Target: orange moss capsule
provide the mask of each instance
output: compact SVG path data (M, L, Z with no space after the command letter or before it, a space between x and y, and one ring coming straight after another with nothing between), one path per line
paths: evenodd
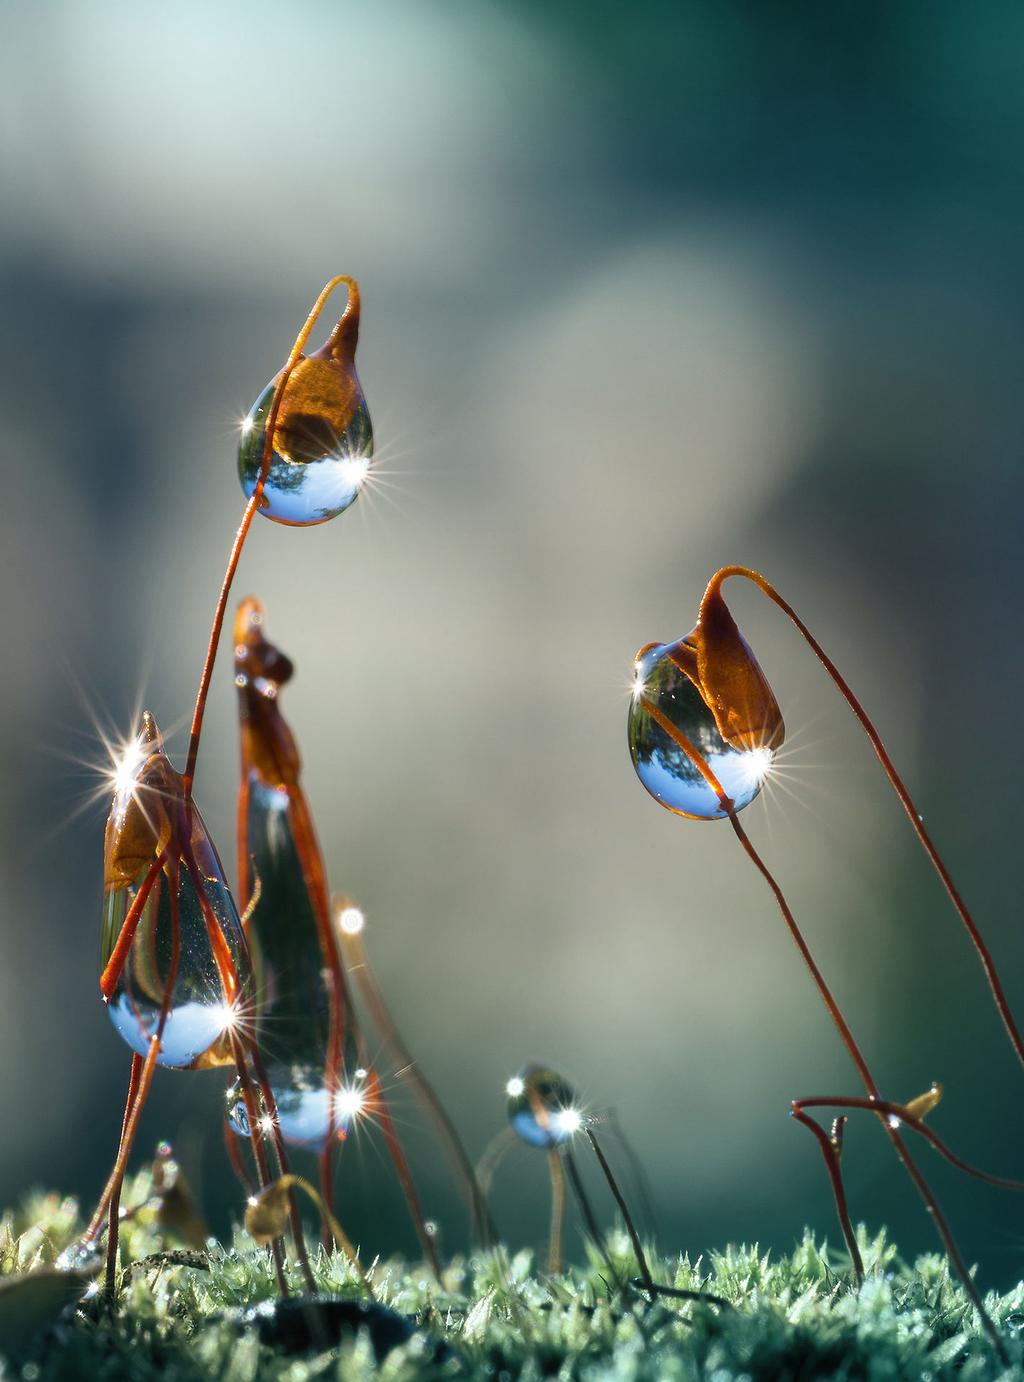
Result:
M678 814L696 819L720 819L728 814L715 783L723 790L737 812L757 797L785 735L782 715L769 683L713 581L704 594L696 627L674 644L649 644L637 654L628 729L631 757L640 780L656 800Z
M290 525L306 526L324 522L340 514L356 500L369 471L374 448L372 423L355 366L360 314L359 285L349 280L349 299L344 313L322 349L301 357L289 373L278 407L272 446L259 512L275 521ZM247 498L253 494L264 465L266 426L278 380L277 376L265 388L243 422L238 461L240 481Z

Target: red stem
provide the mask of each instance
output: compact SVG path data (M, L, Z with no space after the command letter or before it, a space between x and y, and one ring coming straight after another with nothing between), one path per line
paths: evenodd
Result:
M470 1210L471 1222L475 1235L486 1248L497 1243L497 1232L471 1162L456 1129L441 1100L413 1057L393 1019L369 963L367 951L360 933L350 934L338 927L342 949L348 961L348 972L353 977L373 1023L397 1066L411 1085L430 1118L459 1180Z
M864 1268L862 1258L850 1218L841 1170L839 1150L835 1143L818 1123L803 1111L794 1100L792 1113L794 1118L812 1132L819 1144L832 1187L837 1214L858 1284L864 1283Z
M976 951L985 974L997 1009L1019 1060L1024 1066L1024 1040L1013 1015L993 957L962 897L929 835L909 791L891 759L879 734L863 707L834 663L793 608L759 572L740 566L722 568L712 579L712 586L720 586L730 576L744 577L750 581L792 621L825 669L867 736L886 775L963 924Z
M119 1149L123 1143L131 1114L137 1094L144 1061L142 1056L133 1051L128 1089L119 1142ZM113 1173L108 1179L93 1216L83 1236L85 1243L95 1239L99 1233L115 1183Z
M244 1039L271 1122L271 1136L282 1177L291 1173L284 1141L280 1128L275 1096L257 1043L252 1037L245 1037ZM298 1261L309 1291L315 1294L317 1287L309 1260L300 1215L294 1190L289 1187L288 1194L290 1227Z
M149 1049L139 1076L133 1105L123 1124L121 1141L113 1173L108 1208L108 1235L105 1280L105 1294L112 1300L115 1293L120 1214L120 1196L124 1177L140 1119L152 1081L170 1008L180 962L180 915L178 903L179 866L175 864L169 871L168 883L171 911L172 952L156 1032L151 1036Z
M689 757L716 793L739 841L772 892L794 941L814 981L820 996L837 1029L873 1104L882 1102L875 1080L820 970L814 961L808 946L779 885L749 839L739 820L733 803L696 747L651 701L644 697L642 702L663 729ZM947 1254L1001 1359L1008 1360L1004 1344L984 1305L957 1247L947 1222L931 1190L917 1166L897 1129L893 1128L884 1114L879 1113L880 1121L899 1158L918 1191L934 1223Z
M246 1064L244 1053L237 1032L232 1030L229 1034L229 1039L250 1127L250 1138L260 1187L265 1189L272 1181L267 1157L259 1108ZM277 1238L270 1244L280 1295L287 1299L290 1294L285 1273L281 1239Z
M215 611L196 699L183 777L186 799L190 800L204 715L229 595L240 556L254 516L261 502L273 452L273 441L277 419L287 381L330 294L341 282L351 286L352 281L348 275L339 275L329 281L316 300L277 380L266 424L263 456L260 474L253 492L244 509L242 519L233 542Z
M241 1154L240 1139L226 1120L223 1124L223 1133L225 1149L231 1166L247 1197L251 1197L255 1193L256 1187L249 1174Z
M371 1106L378 1120L410 1213L423 1253L435 1277L440 1278L440 1266L434 1241L426 1231L424 1215L417 1190L405 1155L397 1135L391 1115L380 1087L380 1081L375 1071L370 1068L370 1087L373 1091Z
M798 1116L798 1110L809 1108L836 1108L861 1109L897 1118L901 1124L905 1124L927 1140L946 1161L969 1176L996 1187L1024 1193L1024 1181L998 1176L975 1167L955 1154L943 1140L922 1120L913 1115L904 1105L879 1099L848 1097L819 1096L792 1101L794 1116Z
M623 1195L620 1190L605 1156L592 1130L588 1126L585 1131L598 1160L600 1166L622 1216L636 1256L644 1286L653 1300L654 1285L638 1232L636 1228Z
M333 1140L329 1140L327 1144L321 1151L318 1158L319 1186L322 1200L329 1209L333 1209L334 1189ZM339 1247L335 1239L326 1215L321 1213L321 1243L324 1249L329 1252Z
M100 978L101 993L105 1000L109 1000L117 986L143 911L157 876L165 861L167 855L161 851L153 861L131 904L123 922L117 940Z

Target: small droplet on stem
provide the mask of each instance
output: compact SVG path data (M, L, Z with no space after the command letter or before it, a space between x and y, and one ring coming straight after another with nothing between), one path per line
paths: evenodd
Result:
M506 1083L508 1117L512 1129L527 1144L539 1148L550 1149L566 1142L584 1126L585 1119L578 1106L574 1091L557 1073L544 1066L530 1063Z

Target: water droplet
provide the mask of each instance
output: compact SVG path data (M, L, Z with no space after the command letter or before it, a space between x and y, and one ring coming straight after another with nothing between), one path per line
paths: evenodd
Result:
M674 812L694 819L717 819L726 816L719 798L689 755L658 722L645 703L649 702L694 745L739 811L756 798L771 768L773 753L769 747L742 749L725 742L698 688L672 658L673 645L654 644L637 656L635 681L628 719L628 734L631 757L640 780L655 799Z
M347 1049L336 1073L329 1070L333 1012L344 992L341 965L333 933L321 860L305 798L299 785L300 759L291 731L280 713L277 694L293 673L292 663L264 637L264 615L258 600L246 599L238 609L235 628L236 674L246 673L246 685L238 684L242 741L245 854L252 864L247 893L259 879L259 893L247 925L261 1001L261 1030L266 1033L267 1074L276 1104L281 1135L290 1144L320 1151L333 1138L344 1137L365 1100L363 1079L352 1073L359 1062L355 1050ZM236 1096L229 1096L229 1122L241 1135L249 1135L247 1112Z
M334 1138L343 1139L366 1102L367 1096L357 1080L347 1081L334 1091L333 1098L326 1084L321 1054L321 1064L310 1066L291 1065L277 1061L270 1061L267 1072L277 1109L277 1122L284 1140L292 1145L313 1150L321 1150L330 1139L332 1126ZM249 1137L251 1133L247 1107L242 1096L241 1083L236 1080L226 1093L226 1116L229 1124L239 1136Z
M76 1239L57 1256L54 1266L59 1271L81 1271L88 1274L99 1268L103 1260L103 1252L97 1240Z
M298 361L287 381L276 419L273 447L260 513L280 523L306 526L336 517L355 501L369 470L374 448L372 424L354 364L359 322L359 294L353 285L344 314L323 348ZM246 498L251 497L261 473L267 421L277 380L266 386L242 425L239 449L239 475Z
M511 1127L524 1142L539 1148L550 1148L568 1140L584 1124L574 1091L551 1069L535 1064L529 1064L507 1083L506 1090L508 1097L507 1111Z
M234 1026L252 1019L252 989L248 947L218 856L198 808L186 802L183 781L165 756L155 723L146 715L138 742L145 748L132 777L119 782L106 827L104 866L105 887L101 950L102 988L114 1027L135 1051L145 1056L167 1006L157 1063L166 1067L181 1068L231 1063L228 1035Z
M236 1134L247 1138L251 1137L251 1128L246 1104L243 1097L241 1081L236 1079L226 1092L226 1118L229 1125Z

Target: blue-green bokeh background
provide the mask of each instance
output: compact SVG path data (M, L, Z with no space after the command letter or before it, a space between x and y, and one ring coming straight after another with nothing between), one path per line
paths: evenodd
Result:
M40 1183L94 1196L114 1150L127 1060L96 995L102 804L73 815L97 780L80 762L102 756L92 721L127 731L139 693L181 745L214 598L241 501L234 470L235 423L277 367L322 280L348 270L364 287L361 372L378 430L386 487L336 522L306 533L258 523L238 580L266 600L271 630L299 665L288 699L333 880L363 902L377 972L408 1037L476 1154L501 1124L503 1080L527 1058L552 1062L629 1131L654 1187L653 1226L663 1247L698 1250L739 1238L784 1247L808 1224L836 1236L817 1151L784 1114L792 1095L856 1091L856 1081L766 893L722 825L687 825L655 807L634 780L623 737L631 658L639 644L684 634L710 571L733 560L761 566L806 616L874 714L1024 1008L1020 848L1021 357L1024 344L1024 12L1014 4L439 4L56 3L0 6L0 290L3 300L0 558L3 627L0 967L0 1200ZM966 1156L1012 1174L1024 1167L1023 1088L966 943L867 747L794 633L755 594L736 589L734 606L782 700L793 741L780 790L746 814L889 1092L907 1098L938 1077L948 1089L934 1124ZM219 1144L217 1075L159 1078L140 1148L170 1135L221 1226L238 1207ZM848 1184L856 1216L892 1226L907 1254L931 1245L930 1228L876 1129L858 1124L848 1134ZM1020 1275L1024 1205L933 1167L967 1252L993 1284ZM229 859L237 754L229 667L220 663L196 792ZM373 1147L348 1147L343 1202L353 1234L377 1251L411 1239ZM542 1161L524 1150L500 1180L496 1213L515 1243L540 1241L546 1216ZM411 1104L402 1111L429 1208L457 1245L463 1221L428 1134Z

